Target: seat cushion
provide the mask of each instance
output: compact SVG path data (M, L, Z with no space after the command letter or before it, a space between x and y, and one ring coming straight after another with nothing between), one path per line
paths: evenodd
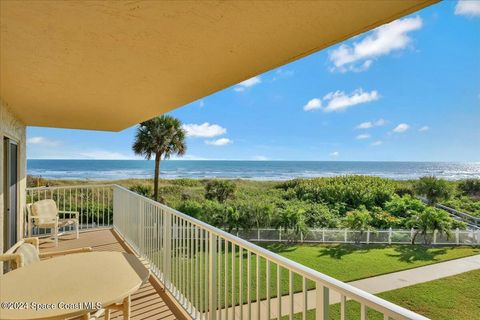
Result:
M55 220L58 215L58 210L55 201L51 199L41 200L36 202L31 205L31 211L32 215L40 219L34 219L34 225L40 225L50 223Z
M26 266L33 263L40 261L39 255L35 246L29 243L24 243L17 249L15 253L22 254L23 258L23 265Z

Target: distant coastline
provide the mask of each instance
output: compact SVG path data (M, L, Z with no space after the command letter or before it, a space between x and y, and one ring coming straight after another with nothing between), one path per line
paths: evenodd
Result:
M163 179L190 178L196 179L217 178L256 180L286 180L294 178L326 177L355 174L378 176L400 180L416 179L422 176L431 175L450 180L458 180L470 178L480 178L480 162L414 162L392 161L247 161L235 160L231 161L223 160L169 160L161 162L161 174ZM51 160L29 159L27 163L27 175L38 176L49 179L86 180L110 180L151 178L153 174L153 162L144 160Z

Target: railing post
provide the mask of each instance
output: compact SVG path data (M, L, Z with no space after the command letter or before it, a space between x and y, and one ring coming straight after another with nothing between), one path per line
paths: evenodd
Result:
M279 242L283 241L282 240L282 230L280 227L279 232Z
M325 229L322 229L322 241L324 244L325 240Z
M328 320L329 316L329 288L325 287L322 283L317 281L316 284L316 316L315 320Z
M142 205L141 198L139 198L137 199L138 203L138 211L137 215L138 219L137 229L138 245L140 255L143 256L144 249L143 246L143 228L144 230L143 222L143 218Z
M260 241L260 228L257 228L257 240Z
M391 244L392 238L392 228L390 226L389 230L388 241L389 244Z
M438 230L435 229L433 235L433 244L435 245L436 244L437 234Z
M478 229L477 232L477 243L480 244L480 229Z
M348 229L345 229L344 232L344 242L347 243L348 235L347 236Z
M457 245L459 245L459 228L457 228L455 232L456 242Z
M367 230L367 236L366 243L369 244L370 242L370 230Z
M164 210L164 219L163 224L164 222L163 239L164 244L163 253L163 273L164 287L166 288L169 286L170 276L169 272L171 260L170 250L171 246L171 215L168 211Z
M118 220L117 222L118 214L118 206L117 201L118 197L116 195L118 192L117 187L114 185L112 188L112 223L114 227L118 227ZM80 192L82 198L82 194L80 190ZM76 209L77 211L78 209L78 205ZM117 215L115 214L116 212L117 214Z
M217 241L217 236L212 233L209 233L209 266L208 264L209 270L209 305L208 320L216 320L217 311L216 313L217 306L216 304L217 300Z
M303 233L304 232L300 231L300 239L302 244L304 242L304 238Z

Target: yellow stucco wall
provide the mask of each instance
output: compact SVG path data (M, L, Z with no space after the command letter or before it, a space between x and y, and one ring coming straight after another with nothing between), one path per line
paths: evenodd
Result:
M15 117L10 111L7 103L0 98L0 134L2 138L0 148L0 251L3 252L7 248L4 248L4 198L4 155L3 138L7 137L18 143L19 151L19 178L18 191L19 193L18 214L17 234L20 239L23 234L23 221L26 199L26 126Z

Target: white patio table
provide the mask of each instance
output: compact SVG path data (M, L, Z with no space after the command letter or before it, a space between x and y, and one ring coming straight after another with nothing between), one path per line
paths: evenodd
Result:
M0 276L0 319L64 319L68 317L81 316L88 320L90 312L110 306L116 309L123 309L125 320L130 318L130 296L139 289L142 284L148 280L149 271L134 255L120 252L89 252L62 256L38 262L12 271Z

